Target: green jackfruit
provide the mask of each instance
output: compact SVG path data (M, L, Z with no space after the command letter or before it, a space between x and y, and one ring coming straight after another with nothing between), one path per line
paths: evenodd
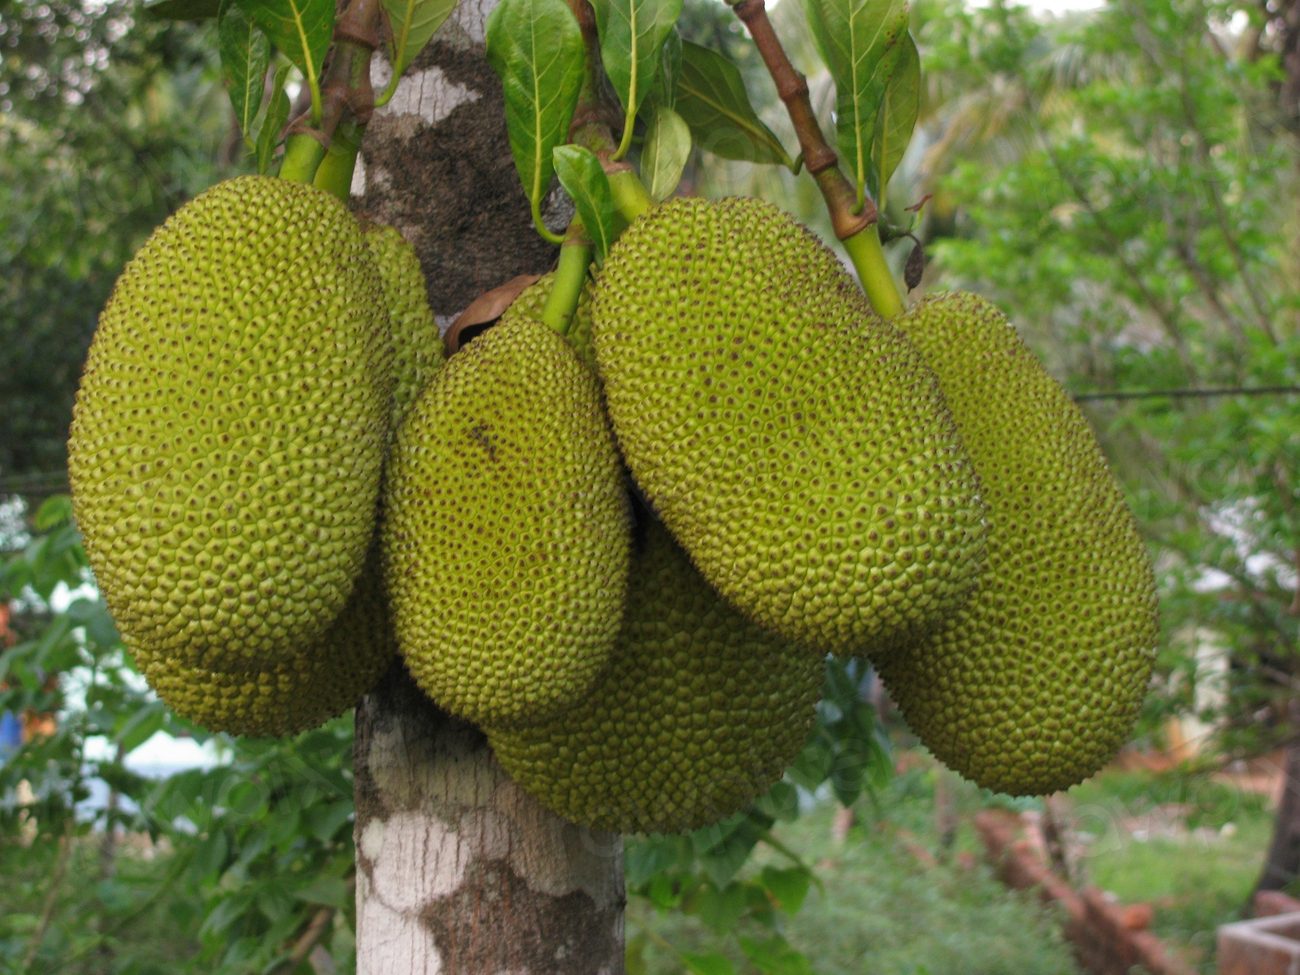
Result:
M445 357L443 340L428 302L423 273L415 250L395 228L374 224L365 226L365 239L380 274L394 351L393 366L395 377L394 404L392 426L396 427L427 382L440 367Z
M897 320L938 375L961 434L982 481L990 519L987 563L976 593L939 632L913 646L870 654L910 726L940 760L983 787L1015 794L1047 794L1091 776L1125 741L1149 682L1158 635L1153 572L1130 513L1086 421L1064 390L1049 376L996 308L974 295L952 294L927 301Z
M277 658L259 666L249 665L241 669L220 669L192 666L140 649L134 654L137 665L150 685L173 711L208 729L237 735L285 736L314 728L349 709L378 682L394 659L396 650L383 591L376 547L342 612L325 633L290 659Z
M614 441L601 407L597 381L559 334L541 323L522 320L495 326L455 354L427 386L397 432L386 488L386 515L382 531L387 581L400 651L416 683L440 706L473 722L504 724L543 720L584 697L609 659L618 630L625 596L630 544L628 503Z
M243 735L282 736L313 728L351 708L382 676L397 655L383 586L378 547L375 543L353 593L338 616L321 637L295 652L292 660L278 658L262 667L225 670L191 667L141 651L135 656L149 683L174 711L211 730ZM422 273L415 252L396 229L370 224L364 228L365 239L380 275L393 343L392 371L395 376L392 421L394 426L444 359L441 337L426 298Z
M626 833L684 832L722 820L768 789L797 755L809 733L822 683L822 659L791 647L787 641L751 623L719 598L660 524L650 522L642 551L634 559L626 614L614 661L584 702L542 725L508 731L489 730L489 740L504 769L525 789L558 814L580 825Z
M266 177L243 177L219 184L185 205L151 236L120 277L98 324L76 401L68 453L74 505L92 567L127 646L151 659L218 672L272 666L316 642L335 621L354 588L374 527L392 386L389 343L380 282L357 223L338 200L312 187Z
M578 353L580 359L594 370L596 363L591 337L591 305L594 289L593 282L589 280L580 293L578 304L569 325L565 337ZM540 320L542 310L549 295L555 278L555 273L551 272L544 275L518 295L500 319L501 323L522 318Z
M876 318L842 265L811 233L769 203L738 198L719 202L675 198L638 219L613 246L599 278L593 312L593 336L610 415L630 470L654 507L712 585L755 621L819 650L852 651L867 641L893 639L930 628L962 604L982 564L984 525L977 483L933 376L898 330Z

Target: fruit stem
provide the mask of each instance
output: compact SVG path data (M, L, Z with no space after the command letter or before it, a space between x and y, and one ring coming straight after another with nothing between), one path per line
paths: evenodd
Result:
M905 309L904 298L894 274L887 262L876 226L872 225L841 241L857 272L863 289L875 311L883 318L892 319L902 314Z
M290 132L286 140L284 153L279 172L280 178L301 183L312 183L317 170L325 156L326 150L312 132L299 130Z
M624 165L615 165L606 169L615 209L629 224L653 207L654 203L644 185L631 167Z
M332 49L327 70L320 86L321 102L319 112L312 112L318 124L313 127L300 120L291 127L280 177L300 182L313 182L328 150L334 157L318 185L346 201L350 191L351 172L360 143L361 134L373 111L374 95L370 80L370 58L380 42L380 0L348 0L335 24ZM335 139L341 128L345 129L343 138ZM314 143L314 147L305 145L306 140Z
M342 119L315 175L313 182L316 187L331 193L345 203L349 200L356 161L365 127L350 115Z
M876 205L869 195L864 194L860 202L857 192L839 168L837 155L824 137L812 107L806 80L792 65L766 13L764 0L737 0L732 8L737 17L745 24L786 108L799 142L806 170L815 179L821 192L835 232L855 266L872 306L884 317L893 317L903 310L902 294L888 267L875 226L878 216Z
M562 334L567 334L585 284L592 253L592 247L580 218L575 218L570 224L566 238L562 246L553 284L540 314L542 321Z

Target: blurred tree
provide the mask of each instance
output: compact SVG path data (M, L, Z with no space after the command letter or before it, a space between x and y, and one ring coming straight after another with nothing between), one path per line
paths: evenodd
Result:
M7 272L0 284L0 402L0 494L24 494L36 498L64 488L64 447L73 394L95 319L119 270L143 238L176 207L231 166L222 154L231 115L217 76L215 49L194 26L156 23L141 15L138 3L109 2L0 0L0 260Z
M944 283L995 296L1061 379L1079 393L1103 394L1085 405L1131 495L1161 572L1166 647L1153 711L1194 710L1197 685L1214 679L1197 645L1218 644L1231 656L1222 706L1214 708L1223 755L1237 755L1294 745L1300 732L1288 707L1300 680L1300 545L1300 395L1300 296L1295 205L1300 153L1285 100L1283 8L1200 0L1116 0L1087 18L1041 22L1001 2L983 10L947 11L940 29L921 33L932 76L928 165L916 166L917 192L937 192L947 208L933 230L954 233L931 247ZM1267 872L1270 887L1293 881L1300 869L1300 781L1289 781L1277 828L1292 840L1276 843ZM947 143L981 151L935 152ZM1140 394L1133 398L1106 398L1115 391Z

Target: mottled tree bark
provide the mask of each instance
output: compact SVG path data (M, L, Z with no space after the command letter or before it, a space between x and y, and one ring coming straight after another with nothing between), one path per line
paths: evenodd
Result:
M356 737L357 975L596 975L623 971L623 908L622 851L619 837L576 828L544 810L504 775L479 732L436 711L398 667L358 709ZM371 120L353 188L361 213L398 228L418 249L432 307L444 328L476 295L518 274L544 271L555 256L533 230L507 145L499 85L483 56L484 23L491 0L465 0L404 78L393 101ZM377 88L387 81L382 66L376 70Z

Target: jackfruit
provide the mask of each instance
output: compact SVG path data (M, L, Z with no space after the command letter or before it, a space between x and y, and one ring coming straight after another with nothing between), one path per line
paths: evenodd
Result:
M1129 733L1152 671L1157 636L1156 599L1152 570L1129 510L1083 415L1022 342L999 310L975 295L950 294L924 302L897 321L937 373L960 432L983 483L990 519L987 563L975 594L939 631L913 645L869 654L911 728L940 760L982 787L1014 794L1047 794L1086 779L1114 754Z
M349 709L378 682L397 654L382 588L377 546L340 615L321 637L290 658L282 656L232 669L191 666L142 648L134 653L137 666L160 698L175 712L207 729L236 735L285 736L314 728Z
M565 337L574 348L580 359L592 369L597 368L591 337L591 305L594 289L593 282L589 280L580 293L579 300ZM555 272L548 272L517 296L500 319L501 324L521 318L540 320L542 311L555 280Z
M392 424L395 428L420 391L445 359L443 341L427 298L424 276L415 250L396 228L375 224L365 225L365 239L380 275L394 352L393 363L395 382Z
M617 635L625 596L630 545L628 502L613 438L602 410L596 378L558 333L539 322L521 320L493 327L450 358L425 389L397 432L386 488L386 514L382 530L386 575L400 653L416 682L440 706L473 722L504 725L542 720L582 699L607 663Z
M354 588L374 528L392 385L389 342L380 282L357 223L338 200L312 187L267 177L242 177L219 184L190 201L155 231L120 276L95 332L76 402L68 453L74 508L98 582L127 645L153 660L218 672L267 667L319 639L336 619Z
M552 811L579 825L627 833L667 833L688 831L721 820L746 805L776 781L807 740L822 684L822 658L792 648L786 640L751 623L716 595L661 524L649 522L643 547L634 559L627 611L614 661L584 702L542 725L505 731L488 728L489 741L506 772Z
M293 659L277 658L260 667L220 670L191 667L141 652L136 654L137 663L153 688L173 710L207 729L239 735L284 736L313 728L351 708L382 676L396 656L376 541L354 590L341 612L320 638L294 651ZM374 224L363 226L365 239L380 276L393 344L392 371L394 378L392 423L393 427L444 359L441 337L426 298L423 275L415 251L395 229Z
M598 283L593 311L593 338L612 421L631 473L704 576L731 602L758 623L819 650L852 651L867 641L893 639L930 628L960 605L977 577L982 560L984 525L978 485L932 373L898 331L874 316L853 279L815 236L772 205L752 199L682 199L667 201L637 220L612 247Z

